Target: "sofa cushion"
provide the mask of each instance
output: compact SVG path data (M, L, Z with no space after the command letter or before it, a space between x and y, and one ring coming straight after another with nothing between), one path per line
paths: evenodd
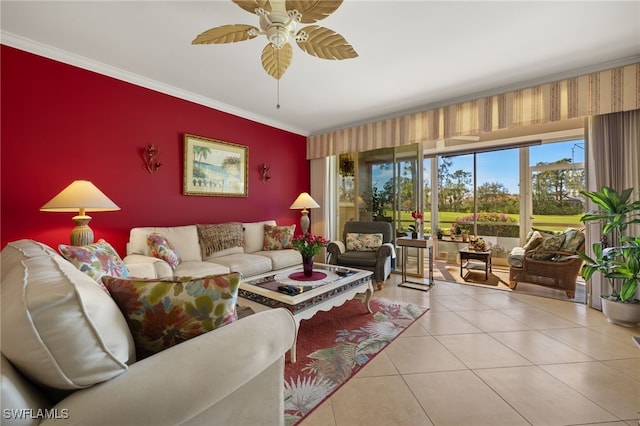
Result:
M113 247L103 239L99 239L97 243L83 246L76 246L60 244L58 248L63 257L69 261L81 271L85 273L95 280L98 285L108 294L108 290L104 286L101 280L102 275L108 275L120 277L127 277L129 273L128 269Z
M560 249L562 251L573 253L577 251L585 242L585 237L584 233L579 230L575 229L569 229L565 231L565 239Z
M202 261L202 257L199 242L197 229L195 225L188 225L184 226L164 227L140 227L131 229L129 243L127 247L127 255L138 254L148 256L152 256L147 244L147 237L152 233L159 233L169 240L180 255L183 261Z
M233 254L214 259L216 264L222 265L228 268L232 272L240 272L244 277L248 277L271 271L272 267L271 259L267 257L261 256L254 254Z
M178 252L168 239L156 232L147 235L147 244L152 256L159 259L163 260L168 263L173 270L182 262L182 260Z
M169 278L173 276L202 277L212 275L223 274L231 272L229 268L221 264L207 261L191 261L187 262L183 262L173 271L173 275L169 274L164 275L163 278Z
M374 268L377 263L377 257L376 252L368 251L346 251L338 257L338 264L344 266L358 267L365 268Z
M565 239L565 234L561 234L547 237L540 243L536 249L532 251L531 258L535 260L550 260L557 254L553 253L547 253L542 251L556 251L560 250Z
M523 247L524 250L527 251L534 249L540 245L544 239L545 238L540 231L533 231L533 232L530 237L526 243Z
M8 244L1 253L2 269L1 300L2 352L21 372L35 382L56 389L81 389L108 380L124 372L135 359L134 344L125 320L114 301L92 279L46 245L30 240L20 240Z
M346 238L346 251L377 251L383 242L383 238L382 233L347 233Z
M254 253L263 250L264 242L264 225L269 225L276 226L276 220L268 220L259 222L243 223L244 233L244 253Z
M242 224L238 222L232 222L220 224L198 224L197 227L202 254L202 258L206 258L216 252L237 247L243 247L243 235Z
M127 320L135 342L138 358L141 359L202 334L235 321L237 297L241 274L231 273L199 278L178 278L170 280L114 278L106 276L102 279Z
M299 265L303 264L302 263L302 257L299 251L292 249L287 249L283 250L270 250L260 251L253 254L266 257L271 260L271 270L277 270Z
M293 238L296 225L286 226L274 226L264 224L264 237L263 250L279 250L292 248L291 243Z

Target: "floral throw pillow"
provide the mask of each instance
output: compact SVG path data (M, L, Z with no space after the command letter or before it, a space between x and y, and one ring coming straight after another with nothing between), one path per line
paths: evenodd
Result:
M347 233L346 244L346 251L377 251L383 242L383 237L382 233Z
M185 277L173 279L126 279L104 276L103 281L118 306L126 318L134 340L138 359L142 359L153 354L207 332L235 321L238 290L241 276L239 272L196 278Z
M178 252L170 242L165 237L158 233L152 233L147 238L147 245L153 257L164 260L170 265L173 270L182 262L182 260Z
M531 258L535 260L550 260L557 255L554 253L548 253L542 251L559 251L563 244L565 239L565 234L560 235L547 237L532 251Z
M107 289L102 283L101 278L105 275L120 277L129 277L129 272L126 266L113 247L103 239L99 239L97 243L83 246L74 246L61 244L58 248L61 255L75 266L81 271L92 277L103 290L108 293Z
M295 225L287 226L280 226L264 225L264 237L263 250L278 250L292 248L291 242L293 238L295 230Z

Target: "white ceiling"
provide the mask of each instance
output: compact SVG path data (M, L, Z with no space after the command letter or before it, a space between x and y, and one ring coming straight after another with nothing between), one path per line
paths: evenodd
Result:
M257 18L228 0L206 1L2 1L0 5L2 43L116 77L302 135L314 134L372 120L543 82L640 61L640 1L399 1L346 0L336 12L318 23L342 34L358 52L359 58L342 61L328 61L309 56L294 45L293 63L279 83L281 109L277 109L277 82L262 69L260 55L266 41L263 37L228 45L191 45L193 37L211 27L234 23L257 25Z

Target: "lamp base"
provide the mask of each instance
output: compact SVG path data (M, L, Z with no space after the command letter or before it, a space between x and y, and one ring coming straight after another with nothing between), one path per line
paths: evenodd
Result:
M300 221L301 230L304 235L308 232L310 224L310 220L308 216L308 211L306 210L302 210L302 215Z
M92 229L88 225L91 219L91 216L74 216L73 219L76 225L72 231L70 239L71 245L76 246L80 246L92 244L94 240L94 235Z

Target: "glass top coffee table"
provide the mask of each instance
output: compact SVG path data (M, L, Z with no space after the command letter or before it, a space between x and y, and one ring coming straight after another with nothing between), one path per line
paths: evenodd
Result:
M372 313L369 303L373 293L372 272L353 268L315 263L312 277L304 277L301 265L256 276L241 281L239 290L240 304L248 306L257 311L273 308L284 308L290 311L295 321L296 327L295 339L291 351L291 362L296 363L296 348L297 334L301 320L312 318L318 311L328 311L334 307L340 306L360 293L365 293L364 304L368 312ZM289 294L279 290L279 286L292 286L298 294Z

